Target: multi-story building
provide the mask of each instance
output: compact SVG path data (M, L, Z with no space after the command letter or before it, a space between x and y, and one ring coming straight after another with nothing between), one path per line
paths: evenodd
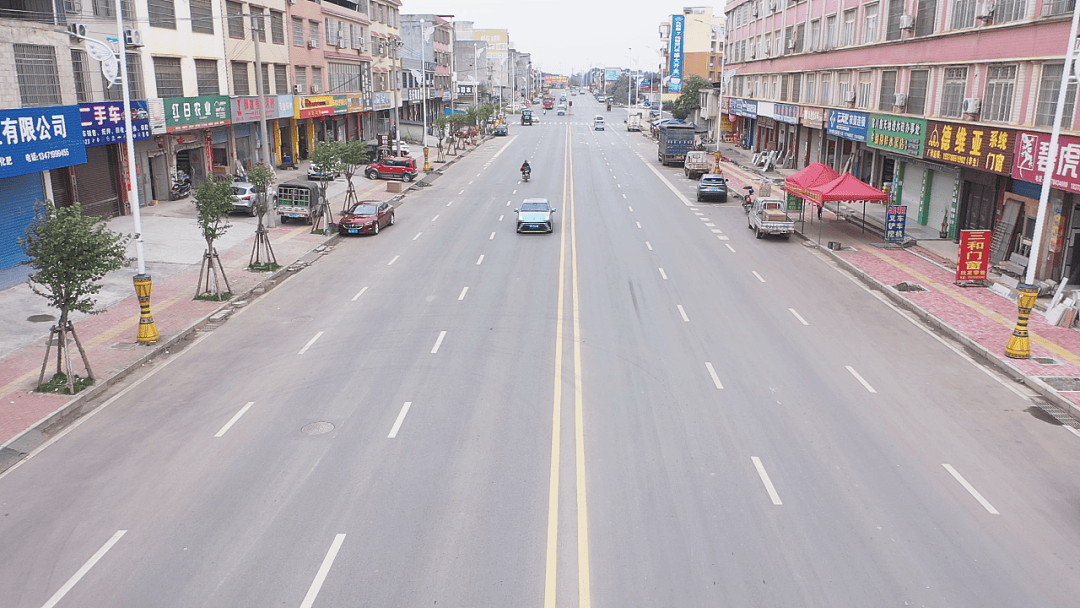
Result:
M450 22L434 14L416 14L412 15L401 15L401 36L405 45L402 61L404 69L403 76L406 82L405 91L406 102L402 113L402 129L409 137L419 140L425 120L422 113L426 111L426 123L430 129L435 116L443 113L443 109L450 104L451 79L450 75L452 42L452 27ZM415 77L416 73L423 74L423 81Z
M662 59L661 68L664 75L663 101L672 101L680 95L681 80L690 75L696 75L710 82L719 80L723 42L723 16L713 15L712 7L687 7L679 14L673 15L659 26Z
M816 160L849 171L864 181L890 190L895 202L907 205L909 217L951 239L964 229L994 229L993 261L1030 254L1043 166L1063 71L1072 5L1066 2L894 0L783 2L779 0L743 0L727 6L729 31L727 65L738 69L729 89L725 111L734 118L732 129L738 141L750 148L781 150L788 166L800 167ZM1070 85L1062 125L1064 132L1052 182L1049 219L1036 276L1080 281L1080 140L1076 133L1075 83Z
M373 91L375 118L375 134L393 135L398 127L393 122L395 114L402 104L401 93L402 84L400 60L402 43L399 32L399 8L402 4L397 0L370 0L371 18Z
M487 60L488 52L487 42L477 41L470 38L460 39L461 33L457 27L460 22L455 22L454 63L454 72L456 84L455 103L457 108L467 107L476 103L485 103L490 93L490 87L486 85L489 68Z

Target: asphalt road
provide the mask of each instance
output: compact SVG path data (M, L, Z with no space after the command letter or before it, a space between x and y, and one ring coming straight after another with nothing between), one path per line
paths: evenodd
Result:
M1030 400L852 280L798 240L754 239L738 203L693 205L693 183L655 162L655 145L621 125L622 116L578 94L573 116L540 115L541 123L488 142L396 210L396 224L374 237L353 237L180 354L171 356L99 411L0 479L0 606L102 606L568 606L1071 606L1080 595L1077 461L1080 438L1034 414ZM558 210L552 235L515 235L513 208L533 195L547 197ZM533 181L519 184L517 169L526 157L533 167ZM610 121L606 132L590 130L597 112Z

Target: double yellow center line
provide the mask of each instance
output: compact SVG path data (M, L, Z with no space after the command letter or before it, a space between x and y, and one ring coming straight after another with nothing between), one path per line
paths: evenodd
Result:
M575 444L576 514L578 581L578 607L591 608L591 599L585 466L579 301L575 210L571 132L568 124L565 141L563 203L565 221L560 236L559 280L556 328L551 460L549 486L549 503L544 602L544 608L555 608L557 604L557 585L560 471L561 456L563 365L566 295L566 275L569 232L569 252L570 262L573 360Z

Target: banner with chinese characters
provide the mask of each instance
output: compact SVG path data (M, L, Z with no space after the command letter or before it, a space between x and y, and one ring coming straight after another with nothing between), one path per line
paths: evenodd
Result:
M1009 175L1012 170L1015 130L968 124L927 121L928 136L925 145L924 158L982 170L1002 175Z
M231 122L231 111L230 98L226 96L200 96L190 97L165 98L166 122L168 132L172 132L226 125Z
M232 124L259 121L265 111L265 119L273 119L278 118L277 95L266 95L261 99L257 96L243 96L231 98L232 114Z
M868 139L869 146L901 154L917 157L922 157L927 127L927 122L922 119L883 115L871 115Z
M0 110L0 178L12 177L85 163L87 158L85 143L82 131L79 105Z
M855 141L867 142L869 115L865 113L830 109L828 115L827 132L831 135Z
M672 20L670 34L669 61L668 71L669 75L668 86L668 92L673 93L677 93L681 92L681 88L683 73L683 51L685 19L684 15L673 15Z
M1016 142L1011 177L1041 185L1049 155L1050 133L1019 132ZM1057 157L1053 160L1051 182L1053 188L1080 194L1080 137L1061 135L1059 139Z
M903 243L906 231L906 206L902 205L890 205L887 209L885 232L885 238L886 242L897 243Z
M91 147L126 141L123 102L111 101L78 104L82 118L81 123L85 145ZM131 117L133 140L142 140L151 137L146 101L131 101Z
M960 230L959 259L956 272L956 281L983 281L987 279L992 236L992 230Z

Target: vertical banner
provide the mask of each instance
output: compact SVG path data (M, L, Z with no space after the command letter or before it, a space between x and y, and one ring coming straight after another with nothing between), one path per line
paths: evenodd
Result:
M670 36L669 61L669 80L668 91L672 93L680 93L683 70L683 50L685 19L684 15L673 15Z
M906 226L906 206L902 205L890 205L887 209L885 236L886 242L899 243L903 243L905 238Z
M992 230L960 230L959 260L956 273L956 281L983 281L987 279L992 234Z

